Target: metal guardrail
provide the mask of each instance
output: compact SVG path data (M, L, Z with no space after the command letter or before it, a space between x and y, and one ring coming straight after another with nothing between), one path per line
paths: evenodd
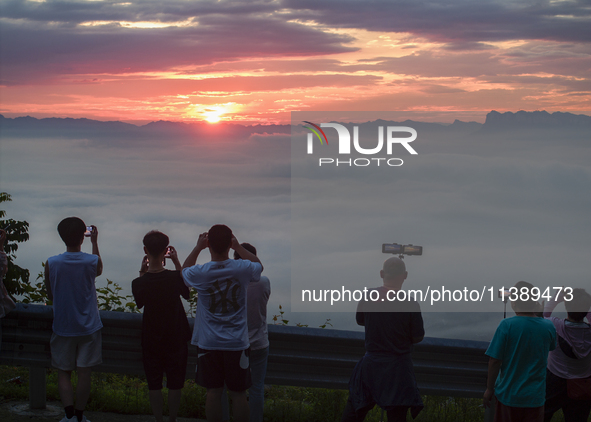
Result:
M0 354L0 364L47 368L51 367L51 356L49 344L52 332L53 312L52 306L20 304L1 321L2 329L2 344ZM102 336L102 351L103 363L93 370L101 372L144 375L142 361L141 338L142 315L138 314L106 311L99 311L103 323ZM191 350L187 367L187 377L194 377L195 366L197 362L197 354L195 350ZM194 322L190 318L191 327Z
M270 352L266 382L270 384L347 389L349 378L355 365L365 352L363 332L280 326L269 326ZM484 355L489 343L476 341L430 338L426 338L420 343L415 345L412 357L418 385L422 394L433 395L482 398L486 385L488 357Z
M360 332L283 326L269 326L270 350L266 380L268 384L346 389L354 366L364 353L364 334ZM488 342L426 338L416 346L412 355L419 388L422 394L447 396L482 397L486 384L488 358L484 355ZM53 312L51 306L18 304L16 309L1 320L2 330L2 344L0 354L0 364L24 366L43 369L36 372L38 379L42 373L44 385L44 369L51 366L49 343L52 331ZM95 369L102 372L133 374L143 374L140 339L142 314L100 311L104 327L102 332L103 352L103 363ZM187 377L193 378L197 355L195 348L190 347ZM31 385L31 395L35 394L38 402L44 401L40 392L34 392ZM191 327L195 320L189 319ZM35 398L31 397L31 405Z

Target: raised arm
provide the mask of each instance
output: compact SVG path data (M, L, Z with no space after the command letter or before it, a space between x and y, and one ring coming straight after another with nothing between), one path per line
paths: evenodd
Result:
M99 256L98 257L97 269L97 273L96 275L97 277L101 275L103 271L103 265L98 246L98 231L97 227L93 225L91 234L92 254Z
M149 268L148 263L149 263L147 254L146 256L145 254L144 257L142 259L141 266L139 272L140 277L147 273Z
M201 251L208 247L208 243L207 232L206 232L199 235L197 243L195 247L187 257L183 264L182 268L187 268L195 265L198 257Z
M170 250L170 258L172 261L175 267L175 270L179 270L178 271L182 270L183 267L182 266L180 263L176 249L172 246L169 246Z
M552 313L557 305L565 300L564 293L563 294L564 289L565 288L563 288L557 298L553 296L550 299L550 300L545 303L544 310L543 314L544 318L550 318Z
M254 254L250 252L242 246L240 244L234 235L233 237L232 235L232 246L231 244L232 249L236 251L240 256L242 259L261 264L261 266L264 270L264 268L259 258Z

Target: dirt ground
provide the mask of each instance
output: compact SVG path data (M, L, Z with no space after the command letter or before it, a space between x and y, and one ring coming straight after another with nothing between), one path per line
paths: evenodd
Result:
M59 402L48 402L46 410L29 410L28 402L22 401L8 401L0 403L0 421L5 422L58 422L64 417L63 410ZM154 416L142 415L126 415L114 413L100 412L93 412L89 411L84 414L90 422L155 422ZM178 418L177 422L206 422L202 419L184 418Z

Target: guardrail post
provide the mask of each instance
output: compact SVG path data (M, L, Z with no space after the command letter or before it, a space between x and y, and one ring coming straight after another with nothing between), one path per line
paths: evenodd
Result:
M29 367L29 400L31 409L46 409L46 369L42 367Z

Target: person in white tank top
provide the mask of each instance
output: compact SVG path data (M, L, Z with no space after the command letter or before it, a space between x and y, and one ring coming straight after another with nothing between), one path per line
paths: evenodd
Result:
M58 226L58 232L66 245L66 252L49 258L45 265L45 283L49 299L53 301L54 320L51 341L52 366L58 369L58 389L66 414L61 422L88 422L83 413L90 394L91 386L91 367L102 363L101 321L98 308L95 284L95 278L102 273L103 267L98 248L98 230L96 226L87 227L83 221L76 217L70 217L61 221ZM81 248L86 232L90 235L92 254L82 253ZM77 370L78 380L76 391L76 402L74 408L74 395L71 379L72 370Z

